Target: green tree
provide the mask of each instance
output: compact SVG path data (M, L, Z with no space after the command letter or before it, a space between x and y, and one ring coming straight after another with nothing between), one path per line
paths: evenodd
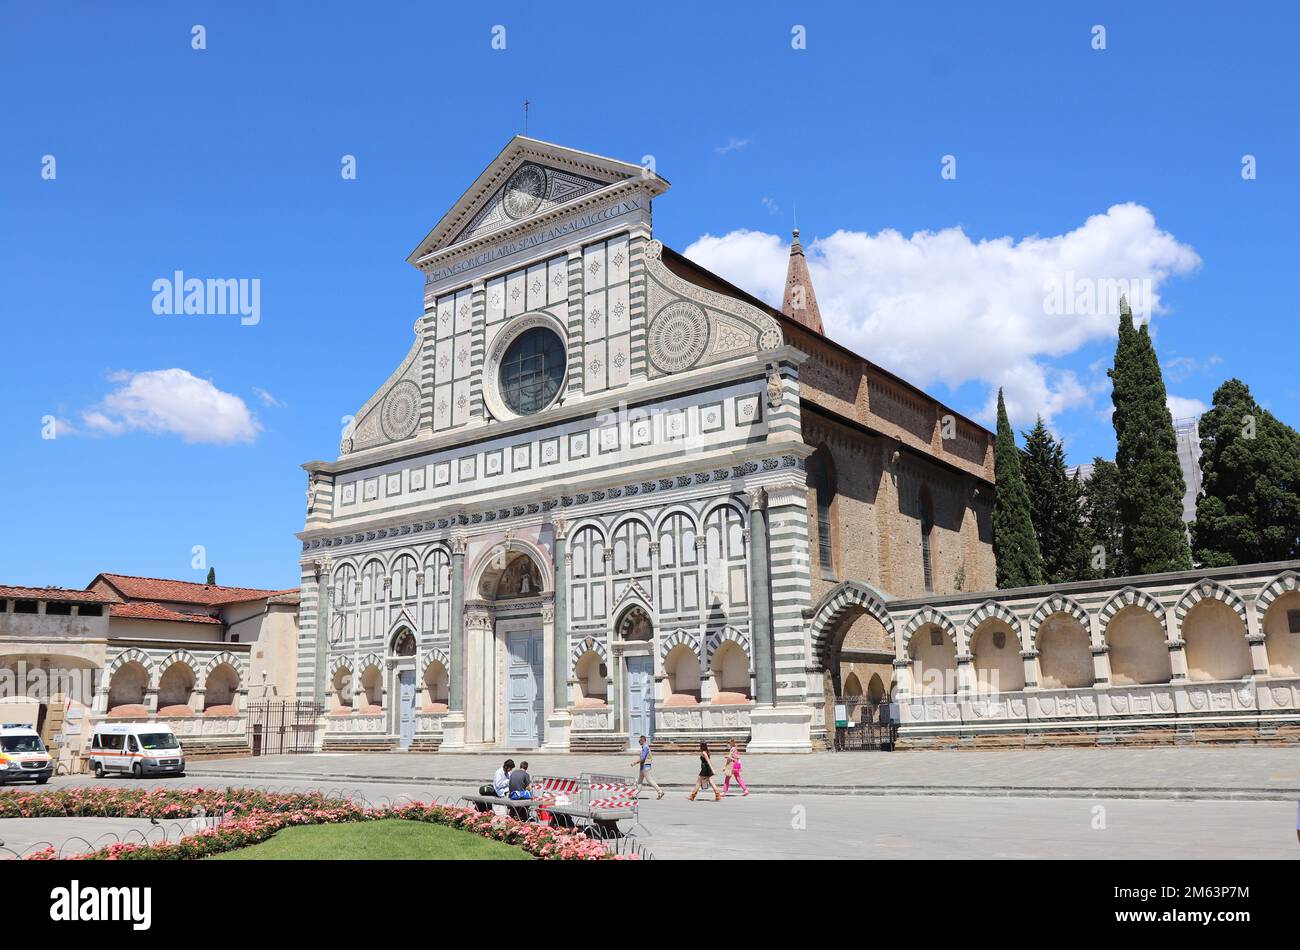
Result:
M1212 407L1200 419L1202 486L1192 533L1196 559L1209 567L1300 558L1300 433L1283 423L1255 402L1246 384L1232 378L1215 390Z
M1042 561L1042 573L1046 583L1059 583L1082 579L1086 565L1081 531L1080 486L1068 473L1063 443L1055 439L1039 416L1034 429L1024 434L1025 448L1022 458L1022 469L1033 527Z
M1124 558L1132 573L1151 573L1190 569L1192 565L1186 527L1181 517L1185 485L1177 455L1177 444L1160 367L1145 323L1135 330L1130 306L1122 297L1118 339L1114 367L1108 372L1113 384L1114 424L1117 440L1116 464L1119 472L1119 492Z
M1119 511L1119 472L1114 462L1097 457L1094 461L1092 471L1082 486L1083 500L1084 542L1087 549L1087 569L1085 578L1098 579L1126 576L1128 572L1124 558L1122 523Z
M1034 531L1027 492L1021 468L1021 457L1006 412L1003 392L999 388L997 408L997 430L995 444L995 496L993 516L993 542L998 588L1007 588L1038 585L1043 582L1041 557Z
M216 582L215 567L210 567L207 574L206 583L209 586L215 586Z

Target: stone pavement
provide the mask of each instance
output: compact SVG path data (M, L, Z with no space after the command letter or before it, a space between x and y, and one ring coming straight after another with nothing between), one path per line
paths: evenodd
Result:
M1062 797L1027 798L931 795L868 796L774 791L716 801L706 795L691 803L679 787L662 800L643 797L638 841L658 859L964 859L1104 859L1163 858L1186 859L1300 859L1295 830L1296 801L1151 800ZM269 771L264 778L231 780L233 784L277 790L300 790L309 785L328 792L365 797L372 805L395 804L409 799L454 801L465 787L383 781L342 782L321 773L314 782L293 781ZM97 780L90 776L57 777L50 783L57 788L85 785L187 787L205 783L205 777L135 779L115 777ZM19 820L0 820L0 839L11 833Z
M120 842L137 843L144 841L156 843L166 840L178 840L193 830L188 821L163 821L156 825L147 819L115 817L108 818L58 817L0 819L0 859L24 856L47 845L52 846L60 857L76 856Z
M756 792L795 792L837 795L910 795L1188 799L1300 801L1300 747L1239 745L1112 749L974 750L824 753L805 755L746 755L743 775ZM634 754L586 755L516 752L467 754L374 753L366 754L323 754L197 761L187 767L194 780L274 779L290 783L317 784L321 782L414 783L469 789L486 781L507 755L517 761L528 760L534 775L570 775L583 771L635 775ZM657 781L672 789L694 784L699 759L685 754L657 754L654 761ZM723 755L715 754L715 768L720 769Z

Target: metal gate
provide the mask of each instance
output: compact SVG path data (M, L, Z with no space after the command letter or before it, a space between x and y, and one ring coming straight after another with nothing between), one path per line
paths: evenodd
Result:
M268 701L250 704L246 708L253 756L265 755L310 753L315 751L317 723L321 708L316 704L308 701Z
M832 748L836 751L893 751L898 724L890 719L890 705L886 700L875 704L863 696L835 697L836 721Z

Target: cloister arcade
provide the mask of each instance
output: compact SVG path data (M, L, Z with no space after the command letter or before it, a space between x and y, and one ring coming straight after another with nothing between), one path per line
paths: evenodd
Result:
M848 581L830 592L812 614L810 645L830 679L832 664L844 669L844 644L866 616L893 653L891 690L901 722L900 741L916 744L968 741L1019 743L1028 735L1110 735L1120 741L1164 741L1151 731L1167 728L1167 735L1252 730L1263 739L1300 730L1300 566L1289 563L1213 570L908 601L888 600L867 586ZM852 690L861 690L861 679L854 674Z

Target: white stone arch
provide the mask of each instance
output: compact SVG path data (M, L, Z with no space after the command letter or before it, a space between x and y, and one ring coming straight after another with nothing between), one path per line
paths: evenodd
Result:
M419 550L419 554L416 557L421 569L426 568L439 552L450 561L452 554L450 546L445 542L439 541L425 546Z
M203 675L205 680L219 665L229 665L237 675L242 686L245 675L245 665L244 658L229 651L223 651L210 658L204 666Z
M733 509L740 517L744 525L748 528L748 520L749 510L748 505L735 495L715 499L706 505L700 515L701 524L706 523L715 511L724 507Z
M608 545L609 537L609 530L604 520L598 516L586 516L567 526L565 533L566 539L572 540L580 531L590 528L594 529L604 543Z
M506 555L521 553L529 556L537 568L542 582L542 590L534 593L552 592L555 588L555 580L552 559L548 551L529 539L516 537L510 537L502 541L488 545L478 556L471 567L469 574L471 581L466 587L467 597L477 597L483 580L488 571L498 569L494 564L503 548Z
M707 663L711 664L714 655L724 642L732 642L739 646L752 661L753 656L748 637L734 626L727 626L720 630L710 634L706 644L706 654L705 659Z
M404 608L399 611L397 616L389 625L384 639L385 649L391 654L394 648L396 637L402 629L406 629L416 640L417 644L421 636L417 623L407 610Z
M1179 639L1183 639L1183 624L1187 615L1197 604L1206 599L1218 600L1232 609L1237 615L1242 624L1244 634L1249 629L1245 602L1242 597L1225 586L1208 578L1203 578L1191 587L1181 596L1174 609L1174 613L1178 631Z
M640 608L650 620L652 627L652 639L658 632L658 626L657 615L648 602L638 592L640 588L634 584L629 584L622 597L608 612L606 636L612 641L617 635L619 627L627 613L634 608Z
M1012 630L1024 650L1024 632L1022 620L1008 606L991 599L983 602L968 617L963 627L963 634L968 645L973 644L975 634L980 626L989 619L996 619L1005 624Z
M602 663L608 665L609 659L608 651L603 640L592 636L587 636L577 641L571 646L568 667L568 678L573 679L576 675L576 666L581 657L590 652L598 655Z
M137 648L130 648L117 656L108 667L106 680L110 678L120 669L129 663L135 663L143 667L148 676L149 688L157 689L159 672L155 663L147 653Z
M653 534L656 540L663 530L665 524L672 516L680 514L689 517L698 538L701 530L701 520L699 512L693 507L687 503L679 502L667 506L659 511L654 520Z
M659 652L660 662L661 667L669 652L679 646L686 646L696 655L697 659L701 658L700 645L696 636L684 629L678 629L661 638Z
M1300 590L1300 575L1293 571L1285 571L1274 578L1264 586L1256 597L1256 609L1261 622L1274 602L1284 594Z
M1057 593L1050 596L1042 601L1035 610L1028 622L1028 631L1032 647L1036 649L1038 632L1043 622L1053 615L1063 613L1075 619L1081 626L1085 635L1091 644L1091 630L1089 617L1086 611L1077 601L1065 595Z
M352 666L351 657L344 655L339 655L332 658L327 667L329 680L332 680L340 669L345 669L355 677L355 671Z
M177 649L162 659L158 665L160 677L175 664L179 663L187 666L197 678L202 668L192 653L185 649Z
M440 648L434 647L424 649L419 674L421 680L424 679L431 664L436 661L440 663L445 670L450 670L450 663L448 655L445 651Z
M901 635L901 649L905 655L912 636L919 630L926 626L936 626L948 635L959 654L968 653L968 645L956 626L946 614L931 605L926 605L909 619Z
M828 650L840 622L848 612L854 609L860 609L874 617L888 633L891 644L898 644L893 620L884 604L882 596L866 585L856 581L844 581L828 592L814 610L810 631L813 655L822 669L827 669Z
M359 664L360 672L364 672L367 669L372 666L383 673L383 658L373 651L368 653L360 660Z
M642 524L646 529L648 534L653 538L655 531L655 524L653 519L642 511L631 511L620 514L608 529L608 537L612 538L623 525L631 521L636 521ZM571 528L568 534L572 534Z
M163 687L169 673L176 667L183 667L189 671L191 681L188 692L191 700L195 689L199 687L202 668L191 652L184 649L178 649L169 654L158 663L157 686L159 693L159 709L163 708Z
M1165 617L1165 610L1158 600L1150 594L1132 586L1126 586L1111 597L1103 606L1098 615L1100 629L1103 641L1110 622L1118 612L1130 606L1138 606L1150 613L1163 625Z

